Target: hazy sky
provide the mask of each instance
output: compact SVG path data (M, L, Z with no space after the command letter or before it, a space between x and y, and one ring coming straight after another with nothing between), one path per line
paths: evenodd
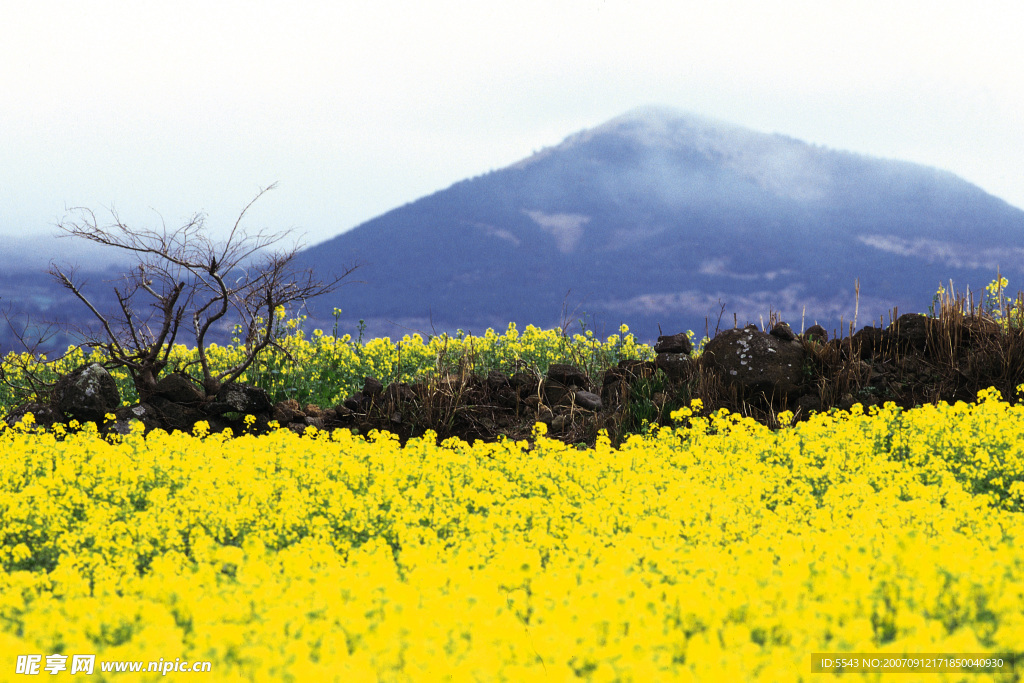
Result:
M312 244L459 180L502 167L639 105L665 105L836 148L929 164L952 171L1011 203L1024 208L1024 2L903 2L637 1L396 2L389 0L327 2L89 1L6 0L0 26L0 235L49 234L67 206L114 207L129 222L176 224L201 209L215 228L227 226L261 186L280 182L254 209L252 227L295 228Z

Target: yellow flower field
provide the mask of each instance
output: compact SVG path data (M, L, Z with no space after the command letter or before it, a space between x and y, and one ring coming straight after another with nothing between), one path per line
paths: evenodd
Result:
M558 328L544 330L528 324L521 333L512 322L502 334L488 328L482 335L442 334L425 339L421 334L406 335L393 342L389 337L363 340L315 329L308 337L301 327L306 316L288 318L282 308L278 313L280 348L270 347L239 380L266 389L273 401L295 399L304 405L310 402L331 408L361 388L368 374L384 382L413 382L452 372L469 371L485 376L492 368L510 373L519 368L534 368L544 373L552 362L571 363L595 375L623 359L654 360L654 349L638 342L625 324L602 341L590 331L571 335ZM0 371L11 385L27 385L25 374L35 374L48 382L89 362L109 363L109 359L99 348L87 353L80 348L69 348L67 353L45 366L46 358L24 353L9 353L0 358ZM246 348L237 342L226 345L211 344L205 349L212 368L217 373L241 362ZM170 368L194 368L199 355L195 348L176 343L169 352ZM126 406L138 399L128 371L122 367L110 370ZM15 396L7 382L0 382L0 417L7 409L24 401L24 397ZM699 354L703 342L694 343Z
M539 424L534 442L434 444L429 436L401 446L391 435L278 431L261 437L152 432L107 441L88 427L63 439L18 428L0 434L0 680L34 680L14 673L17 656L86 653L107 660L204 660L213 663L209 674L95 674L83 680L507 681L630 681L1015 680L1019 674L812 674L811 653L1001 653L1024 648L1024 411L984 392L977 404L942 405L903 412L894 407L819 416L776 432L736 416L678 411L681 426L632 437L617 449L601 438L594 449L580 449L546 438ZM71 673L43 674L47 680L72 680Z

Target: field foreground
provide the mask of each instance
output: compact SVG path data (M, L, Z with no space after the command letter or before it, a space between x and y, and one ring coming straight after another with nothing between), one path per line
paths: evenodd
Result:
M811 673L811 653L1012 653L1024 640L1024 410L983 391L977 404L939 405L904 411L892 406L821 415L776 431L723 412L698 418L686 408L674 414L680 426L631 437L618 449L602 438L589 450L546 438L540 424L533 440L487 444L412 438L404 447L388 434L274 432L260 437L156 432L103 439L91 428L65 437L6 428L0 440L0 680L26 678L14 674L17 655L96 654L98 660L211 661L210 674L95 674L87 680L594 680L836 680L836 674ZM1018 674L902 674L845 674L843 679L1010 681Z

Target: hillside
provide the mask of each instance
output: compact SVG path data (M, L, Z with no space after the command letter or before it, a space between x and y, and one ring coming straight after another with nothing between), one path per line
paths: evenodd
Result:
M1015 284L1021 281L1024 247L1024 213L950 173L918 165L820 148L780 135L770 135L671 110L647 108L630 112L501 170L467 180L389 212L300 254L301 261L321 272L354 260L362 264L355 284L316 304L314 311L326 319L335 306L342 308L345 329L365 318L371 333L396 335L409 331L502 328L510 321L548 326L562 322L564 312L587 315L599 331L609 332L625 321L644 339L683 328L704 331L707 317L713 330L720 313L723 327L760 319L774 309L798 327L805 306L807 325L816 320L831 328L854 316L854 279L860 279L859 327L897 307L902 311L925 311L940 280L979 289L992 279L997 267Z
M324 278L355 261L362 266L334 296L311 302L311 323L330 330L332 309L342 308L339 331L356 334L359 320L366 320L365 336L399 336L411 332L504 330L509 322L550 327L584 318L603 337L625 322L644 341L686 329L703 332L761 320L774 310L798 329L819 322L831 331L855 315L854 281L860 279L859 327L887 316L894 305L902 312L927 310L937 285L953 279L957 289L980 291L1000 269L1015 291L1024 281L1024 212L950 173L909 163L832 150L672 110L645 107L576 134L509 167L467 180L398 208L301 252L297 260ZM92 322L87 310L43 272L49 259L79 263L104 311L117 306L109 287L121 272L111 264L112 255L69 240L9 239L0 255L0 308L15 311L15 319L58 320L76 328ZM0 320L0 352L21 348ZM71 338L61 334L39 350L65 349Z

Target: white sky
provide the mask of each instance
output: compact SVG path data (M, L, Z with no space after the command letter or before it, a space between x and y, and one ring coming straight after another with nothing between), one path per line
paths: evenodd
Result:
M4 0L0 23L0 235L49 235L67 206L114 207L129 221L176 224L198 210L208 212L211 228L226 227L261 186L280 182L254 209L252 227L295 228L312 244L457 181L504 166L639 105L661 104L840 149L925 163L952 171L1011 203L1024 208L1024 2L785 1L518 1L514 2L351 0L340 2L89 1Z

